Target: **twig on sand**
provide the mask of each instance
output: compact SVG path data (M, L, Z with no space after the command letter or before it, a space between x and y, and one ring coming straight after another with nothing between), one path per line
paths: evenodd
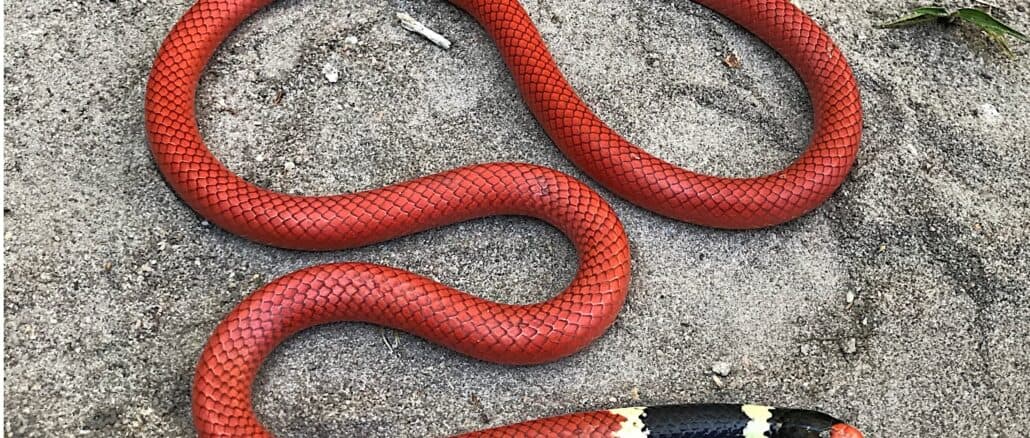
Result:
M406 13L397 13L396 16L400 21L403 28L407 30L421 35L437 45L445 49L450 49L451 43L449 40L438 33L428 28L418 21Z

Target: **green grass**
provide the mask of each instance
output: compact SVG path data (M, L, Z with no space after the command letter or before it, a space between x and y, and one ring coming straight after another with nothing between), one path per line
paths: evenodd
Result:
M974 8L961 8L951 12L945 8L936 6L927 6L914 9L907 14L895 20L878 25L879 28L897 28L920 24L928 22L965 23L979 29L998 45L1011 58L1015 57L1008 40L1008 36L1023 42L1030 42L1030 38L1024 34L1003 23L986 11Z

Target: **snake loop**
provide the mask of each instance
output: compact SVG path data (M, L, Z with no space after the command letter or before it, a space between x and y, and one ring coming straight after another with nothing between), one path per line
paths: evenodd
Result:
M252 409L251 383L266 355L285 338L309 326L335 321L363 321L401 329L479 359L510 364L531 364L555 360L584 348L613 322L626 297L630 267L628 243L621 224L607 203L587 186L556 171L526 164L494 163L461 168L364 192L331 196L292 196L257 187L229 171L206 147L197 127L194 92L205 65L228 34L243 20L272 0L198 0L168 34L156 58L146 91L146 130L155 162L171 187L196 212L229 232L283 248L321 250L357 247L439 226L490 215L526 215L542 219L563 231L579 252L579 270L569 286L549 301L526 306L489 302L409 272L367 263L344 263L311 267L285 276L257 290L237 306L215 329L201 356L194 379L193 422L201 436L268 436ZM806 84L814 106L815 126L809 147L791 166L765 177L736 179L696 174L663 161L624 140L593 114L564 78L535 27L517 0L454 0L454 4L471 14L492 36L527 105L555 143L577 166L620 196L663 215L712 227L745 228L768 226L798 217L824 201L842 182L854 160L860 136L861 112L855 79L839 50L815 23L786 0L699 1L752 31L784 56ZM567 415L479 432L475 436L730 437L743 436L861 438L857 430L822 413L748 405L691 405L624 409Z

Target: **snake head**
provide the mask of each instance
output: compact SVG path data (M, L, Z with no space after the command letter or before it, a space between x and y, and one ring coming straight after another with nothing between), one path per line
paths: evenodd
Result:
M863 438L862 433L856 428L833 417L823 413L814 411L793 409L778 409L773 411L772 425L773 437L780 438Z
M863 438L862 433L854 427L845 423L835 423L830 430L830 438Z

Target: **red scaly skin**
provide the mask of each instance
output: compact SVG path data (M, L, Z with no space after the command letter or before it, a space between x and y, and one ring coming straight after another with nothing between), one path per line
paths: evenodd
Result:
M624 416L608 411L597 411L593 412L584 412L534 420L460 435L454 438L525 438L534 437L589 438L610 438L621 429L623 422L627 420Z
M694 173L657 158L627 141L601 121L579 97L563 76L530 18L516 0L458 0L452 2L476 18L494 40L529 108L558 147L580 168L607 188L635 204L669 217L711 227L736 229L757 228L779 224L802 215L824 202L844 180L855 159L861 135L861 108L856 81L845 59L831 39L806 15L786 0L695 0L745 27L775 49L792 65L806 85L813 105L814 129L808 148L796 161L783 170L758 178L725 178Z
M216 328L202 354L194 377L193 408L195 426L201 436L258 436L266 434L252 411L250 386L264 358L281 341L306 327L336 321L362 321L400 329L479 359L506 364L533 364L555 360L580 350L603 333L614 320L625 299L630 271L628 242L619 220L601 197L577 180L549 169L530 165L501 163L467 167L363 193L338 197L360 219L400 233L422 220L438 224L493 214L521 214L539 217L560 229L571 239L579 255L579 270L568 287L549 301L531 305L509 305L490 302L417 275L389 267L363 263L349 263L316 266L289 274L259 289L237 306Z
M207 149L198 130L194 110L195 89L203 68L221 42L241 21L272 0L199 0L172 29L157 55L146 93L146 127L155 161L171 187L199 214L230 232L270 245L307 250L341 249L365 245L451 223L489 215L516 214L540 217L568 234L580 256L579 271L569 287L547 302L522 307L488 302L414 274L387 267L361 263L316 266L282 277L250 295L216 328L202 354L194 380L194 420L200 436L267 436L252 410L250 385L265 356L286 337L309 326L335 321L366 321L408 331L476 358L502 363L529 364L554 360L584 348L612 323L625 298L629 272L629 252L623 228L607 204L593 191L566 175L531 165L498 163L468 167L356 194L316 197L289 196L251 185L225 168ZM807 86L814 105L815 127L809 148L790 167L762 178L732 179L695 174L665 162L628 143L596 117L578 97L557 68L537 30L516 0L455 0L455 4L473 15L494 39L531 111L563 152L590 175L621 196L658 213L699 224L725 228L751 228L777 224L805 213L825 200L842 181L853 162L860 136L861 112L855 80L837 48L811 20L785 0L699 1L743 25L775 48L793 65ZM554 436L610 436L625 418L606 411L544 419L482 432L478 436L524 436L545 431Z

